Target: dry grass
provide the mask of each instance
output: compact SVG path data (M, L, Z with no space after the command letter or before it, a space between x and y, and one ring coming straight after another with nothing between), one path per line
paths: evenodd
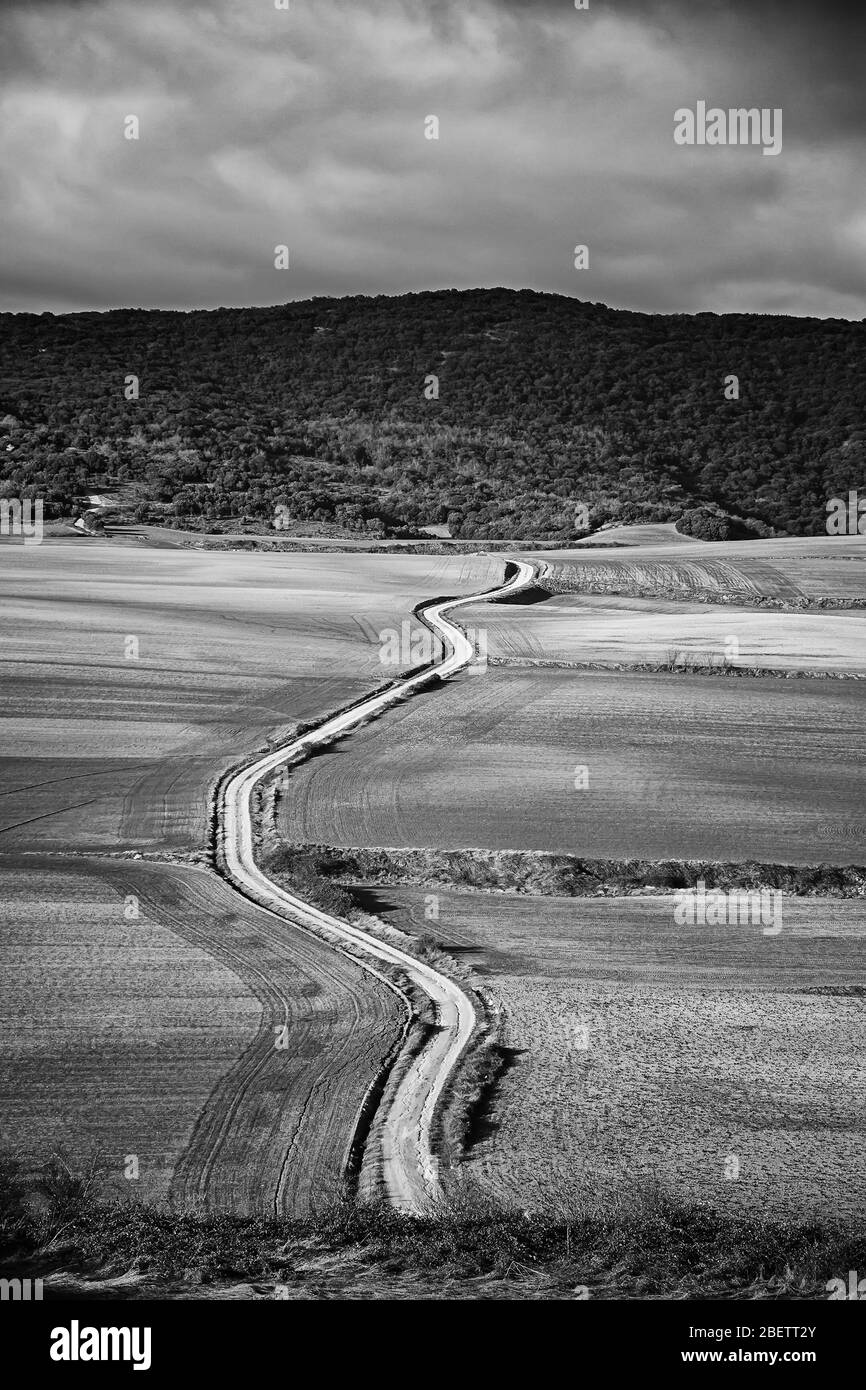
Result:
M527 1300L669 1298L826 1299L826 1281L866 1261L862 1232L850 1222L784 1222L717 1212L668 1198L656 1185L622 1194L605 1202L560 1193L543 1214L527 1215L520 1207L496 1202L470 1183L428 1217L407 1217L376 1203L358 1204L339 1196L306 1221L284 1222L201 1217L180 1211L101 1199L91 1186L53 1159L38 1182L39 1208L12 1168L0 1171L0 1266L5 1274L41 1276L56 1296L147 1298Z
M605 860L536 851L339 848L320 845L294 848L291 853L315 865L321 890L323 877L331 891L365 884L374 895L376 887L423 885L563 898L617 897L674 894L703 880L707 887L723 892L738 889L751 891L774 890L793 898L866 899L866 866L817 864L809 865L773 864L752 860L735 862L682 860Z

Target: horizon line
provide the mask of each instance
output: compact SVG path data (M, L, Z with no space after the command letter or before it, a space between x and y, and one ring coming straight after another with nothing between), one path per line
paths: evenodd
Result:
M395 292L355 293L339 295L320 294L262 305L244 304L199 305L184 307L157 305L117 305L101 308L52 310L0 309L0 317L65 318L126 313L189 315L211 313L267 312L324 301L340 303L355 300L397 300L427 296L487 294L529 295L567 301L617 314L630 314L652 319L710 317L718 319L743 318L785 319L803 322L861 324L866 323L866 316L859 319L835 315L800 314L757 310L646 310L610 304L553 290L497 285L464 287L445 286Z

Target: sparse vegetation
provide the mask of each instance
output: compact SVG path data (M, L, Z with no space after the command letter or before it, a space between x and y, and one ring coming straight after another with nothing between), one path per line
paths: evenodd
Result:
M693 675L715 675L738 678L835 680L864 679L864 673L855 671L786 667L767 667L724 659L717 653L688 653L670 649L663 659L646 661L575 661L514 656L500 656L488 657L488 665L510 668L567 670L580 671L620 671Z
M711 673L721 670L726 670L732 668L732 663L716 652L702 653L692 653L678 649L672 648L666 652L663 662L659 663L658 669L670 671L682 671L690 673Z
M522 1298L635 1297L823 1298L827 1279L866 1264L866 1237L853 1223L781 1222L718 1212L676 1201L653 1187L602 1206L589 1194L565 1195L544 1214L525 1214L518 1205L502 1205L467 1183L429 1217L408 1217L378 1202L359 1203L340 1193L308 1219L289 1221L201 1214L95 1194L84 1182L28 1180L7 1161L0 1172L0 1266L5 1272L53 1273L59 1283L126 1276L124 1296L169 1296L194 1289L202 1297L224 1284L255 1281L267 1297L278 1283L287 1296L352 1297L363 1287L368 1295L377 1288L391 1296L456 1298L492 1296ZM45 1171L58 1176L52 1160Z
M677 892L703 880L709 889L773 890L801 897L830 896L844 898L866 897L866 866L768 864L752 860L732 862L693 860L598 859L536 851L516 851L473 848L457 850L344 847L318 845L298 847L284 852L314 866L331 888L356 884L437 886L517 892L535 896L571 897Z

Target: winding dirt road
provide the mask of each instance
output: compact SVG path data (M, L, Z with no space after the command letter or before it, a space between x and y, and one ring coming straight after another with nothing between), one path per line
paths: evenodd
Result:
M445 679L472 662L475 649L464 633L445 616L456 608L514 593L533 582L536 571L532 563L515 562L515 575L498 588L457 598L437 599L415 611L442 642L445 654L441 660L336 715L313 730L225 778L218 793L217 812L220 869L236 890L298 929L324 937L338 950L344 950L398 995L411 1013L408 997L375 963L397 968L434 1002L437 1026L408 1066L390 1097L386 1114L380 1116L383 1182L386 1195L393 1205L412 1212L425 1211L441 1190L430 1136L436 1107L450 1075L477 1023L472 1001L457 984L421 960L295 897L266 876L255 860L252 794L259 780L283 764L306 755L405 698L434 678Z

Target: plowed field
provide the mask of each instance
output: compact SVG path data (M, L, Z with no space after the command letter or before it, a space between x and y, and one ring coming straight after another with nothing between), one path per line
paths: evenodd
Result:
M59 1145L82 1165L94 1153L114 1180L152 1198L172 1194L184 1203L240 1212L302 1212L337 1189L360 1102L403 1026L395 996L347 959L238 899L220 880L203 871L120 860L0 858L0 931L4 968L0 981L0 1090L4 1145L37 1164ZM138 1158L139 1178L123 1179L127 1156ZM277 1029L285 1029L285 1046L277 1047ZM132 894L138 916L126 917Z
M769 610L752 611L740 607L671 600L594 595L558 594L539 604L476 604L464 610L464 622L486 632L489 657L512 663L670 664L670 660L733 665L738 668L866 674L866 612L855 609L801 613Z
M541 552L536 557L548 564L552 574L567 589L585 589L588 582L612 592L687 598L696 591L737 594L744 601L762 596L795 602L801 598L837 600L866 598L866 537L815 537L705 543L676 541L669 545L650 542L621 548Z
M673 676L626 672L520 671L492 667L408 703L292 773L291 794L283 804L283 830L287 840L349 846L538 849L604 858L756 859L784 863L863 863L866 853L862 807L866 801L866 764L861 756L866 690L860 682ZM578 788L576 770L586 767L588 784Z
M779 935L764 936L759 925L678 926L673 919L674 898L565 900L498 894L437 892L438 920L431 922L424 888L377 889L378 911L394 924L420 935L434 935L476 971L484 991L503 1011L502 1041L509 1062L475 1135L468 1171L495 1191L528 1207L544 1206L575 1193L627 1192L656 1182L683 1198L777 1213L861 1214L866 1200L866 1067L862 1055L863 1000L850 990L865 987L866 904L785 898Z
M115 1174L125 1154L139 1156L142 1189L238 1211L305 1210L338 1182L360 1102L402 1026L394 996L337 953L238 901L220 881L202 871L104 856L120 852L200 853L207 847L209 792L220 771L295 725L345 703L398 673L381 662L380 630L398 627L421 598L494 584L503 572L502 560L426 556L228 555L47 543L38 547L0 545L0 585L5 598L0 626L0 856L4 865L4 979L0 1020L4 1138L37 1163L59 1142L79 1157L96 1147ZM141 898L141 921L127 924L122 911L126 892ZM285 1028L285 1049L275 1050L275 1027ZM71 851L96 855L88 861L61 857Z
M493 583L503 572L502 560L420 556L222 555L45 544L39 547L0 546L0 588L5 596L0 628L0 848L199 848L205 840L209 788L219 770L264 743L269 734L338 706L397 673L381 663L380 630L398 627L421 597Z

